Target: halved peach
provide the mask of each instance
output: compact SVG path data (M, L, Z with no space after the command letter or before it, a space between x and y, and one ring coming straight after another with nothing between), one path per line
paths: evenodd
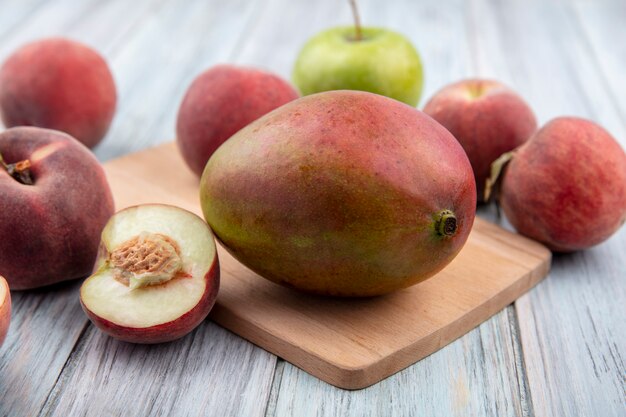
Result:
M174 340L188 334L205 319L215 302L219 286L219 264L213 235L207 224L198 216L181 208L165 205L149 204L131 207L120 211L112 217L102 231L100 248L93 274L82 284L80 292L81 305L92 322L105 333L120 340L137 343L158 343Z
M6 280L0 275L0 346L4 341L9 327L11 315L11 298L8 284Z

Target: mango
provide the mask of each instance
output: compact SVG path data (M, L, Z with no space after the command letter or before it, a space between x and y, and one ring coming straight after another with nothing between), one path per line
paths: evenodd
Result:
M201 177L200 194L203 215L219 240L234 257L261 276L279 284L316 294L352 297L380 295L404 288L427 279L443 268L458 254L468 237L475 217L476 188L471 165L460 144L445 128L423 113L398 101L370 93L355 91L330 91L299 98L261 117L232 136L210 158Z

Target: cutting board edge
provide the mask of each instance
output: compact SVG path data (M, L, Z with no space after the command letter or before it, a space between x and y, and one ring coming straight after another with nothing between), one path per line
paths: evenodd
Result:
M360 366L346 366L318 355L301 347L293 345L250 321L238 316L237 312L217 303L209 317L214 322L265 350L280 357L316 377L336 387L349 390L363 389L379 382L432 354L469 332L502 310L531 289L548 275L551 263L551 255L545 259L538 260L537 265L526 274L491 298L489 302L484 303L469 311L461 317L427 336L395 352L376 361ZM487 307L486 319L483 311Z

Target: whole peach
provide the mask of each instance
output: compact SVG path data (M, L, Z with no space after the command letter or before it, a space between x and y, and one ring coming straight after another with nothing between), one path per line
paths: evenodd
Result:
M106 134L114 114L116 103L116 91L113 78L105 60L93 49L76 41L60 38L49 38L30 43L20 48L9 57L0 70L0 114L6 127L21 126L34 126L58 130L68 133L90 148L98 144Z
M554 251L564 252L584 249L604 241L620 228L626 219L626 153L607 131L593 122L573 117L560 117L549 122L516 151L505 170L501 190L500 202L505 214L515 228L522 234L544 243Z
M3 161L0 165L0 196L2 200L0 219L0 273L4 275L14 290L29 289L85 276L90 273L96 258L101 231L114 209L112 196L102 167L90 151L72 137L61 132L33 127L15 127L0 133L0 154Z
M522 98L509 88L498 81L479 79L467 79L448 85L435 94L425 106L424 111L448 129L461 144L467 154L473 169L477 186L478 202L484 201L484 189L486 180L489 176L491 163L501 155L517 147L527 140L537 128L537 122L532 111Z
M230 65L217 65L199 75L190 86L179 109L177 121L177 144L184 159L190 168L196 175L200 176L209 158L218 147L231 136L246 125L272 110L298 97L296 90L287 82L278 76L261 70Z

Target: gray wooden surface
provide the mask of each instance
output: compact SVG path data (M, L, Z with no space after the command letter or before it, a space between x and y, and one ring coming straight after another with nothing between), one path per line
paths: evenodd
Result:
M187 337L170 344L148 347L121 343L106 337L89 324L78 303L78 282L34 292L14 292L13 320L6 343L0 348L0 416L485 416L626 416L626 371L622 354L626 349L626 231L625 227L607 242L582 253L555 256L550 277L515 303L463 337L416 364L365 390L346 391L330 386L208 321ZM241 1L199 0L109 1L87 0L0 0L0 61L25 41L60 34L83 41L103 52L110 64L118 86L119 104L114 123L105 141L94 152L103 161L174 138L175 114L187 86L200 71L220 61L266 68L288 78L297 52L307 38L326 27L350 23L349 7L342 1L271 0ZM626 146L626 1L438 1L359 1L364 23L392 28L407 35L418 48L424 61L426 82L422 103L441 86L467 76L493 77L509 84L528 100L542 123L558 115L577 115L598 121ZM497 222L493 209L481 209L480 215Z

